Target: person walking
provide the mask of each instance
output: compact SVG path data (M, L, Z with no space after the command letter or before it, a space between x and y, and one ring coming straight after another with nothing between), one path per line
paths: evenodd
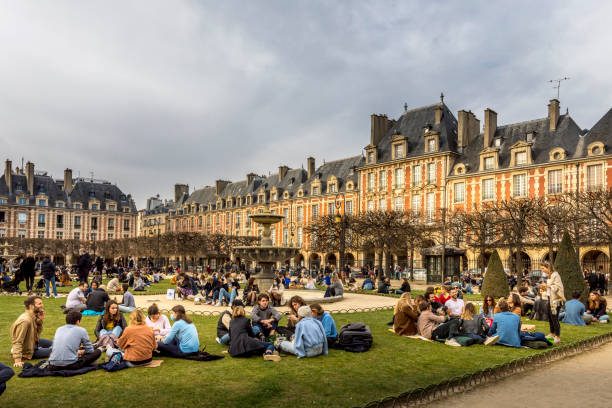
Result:
M78 276L80 282L88 282L88 277L92 264L91 258L89 254L84 250L86 249L80 248L80 255L78 263Z
M35 272L36 264L36 260L32 256L28 256L23 259L20 265L20 269L26 281L26 289L29 295L31 296L34 283Z
M58 269L55 264L51 261L49 256L46 255L43 260L41 264L41 270L43 277L45 281L46 293L46 298L50 297L49 289L52 283L54 297L57 297L58 295L56 287L56 272Z

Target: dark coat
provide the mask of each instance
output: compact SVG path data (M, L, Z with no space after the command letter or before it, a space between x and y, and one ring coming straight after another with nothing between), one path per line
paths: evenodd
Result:
M34 276L35 274L36 262L34 258L30 256L24 259L20 265L20 269L24 275L25 276Z
M86 254L81 255L78 262L78 272L79 276L88 276L92 263L89 253L84 253Z
M104 316L105 315L100 315L100 316L94 331L98 339L100 336L100 331L104 329L105 329ZM114 327L118 326L122 328L124 331L127 326L126 320L125 319L123 315L119 312L121 317L119 321L115 323Z
M110 300L109 296L106 291L98 288L90 293L87 297L86 304L88 310L93 310L97 312L103 312L105 309L105 303Z
M253 355L261 355L265 352L266 346L264 343L256 339L251 326L250 320L243 316L241 316L231 320L230 327L230 339L229 354L233 357L249 357Z
M41 270L43 277L47 280L51 280L55 275L56 270L57 272L57 268L55 265L49 258L45 258L42 262L41 266Z
M225 315L229 315L230 320L231 318L231 312L227 310L223 312L219 318L217 328L217 337L221 338L223 336L229 333L229 331L223 323L223 319Z

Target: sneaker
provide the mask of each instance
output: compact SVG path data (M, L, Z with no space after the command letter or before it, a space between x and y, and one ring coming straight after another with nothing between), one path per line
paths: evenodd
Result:
M561 343L561 339L554 339L553 344L559 344Z
M220 339L221 338L217 337L214 339L218 342L217 343L221 344Z
M221 306L221 302L217 302L214 306Z
M263 358L265 362L266 361L272 361L277 362L281 361L281 357L279 355L269 354L265 354Z
M447 339L445 342L446 345L457 347L461 347L461 343L460 345L456 340L457 339L451 338L453 339Z
M607 320L599 320L599 323L606 324L610 321Z
M484 341L484 345L487 346L489 346L495 344L499 339L499 335L494 335L496 336L489 337Z

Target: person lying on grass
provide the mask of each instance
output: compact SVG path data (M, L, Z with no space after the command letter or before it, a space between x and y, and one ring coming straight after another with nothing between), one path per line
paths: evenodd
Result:
M174 323L169 334L160 341L158 341L158 350L160 355L178 358L183 358L191 354L198 352L200 346L197 330L191 319L186 315L186 311L182 305L175 305L171 310L171 319Z
M230 343L228 353L233 357L250 357L256 355L263 355L264 360L275 361L280 361L280 356L274 353L274 346L270 343L256 339L256 334L253 329L249 320L245 316L244 306L237 306L233 308L229 329Z
M323 307L317 303L310 305L312 312L312 316L319 320L323 326L327 339L328 347L332 347L337 341L338 333L336 324L333 318L329 313L324 311Z
M78 370L82 368L93 364L101 356L101 350L94 348L85 329L81 327L81 321L82 317L81 313L75 310L70 310L66 316L66 325L60 327L56 330L53 343L54 345L48 361L49 365L48 369L53 371L58 370Z
M296 355L298 358L311 357L328 354L328 348L325 330L321 322L312 316L312 311L310 307L305 305L298 308L298 321L296 325L296 329L293 341L282 340L278 345L279 350L286 353Z
M118 345L121 350L112 348L107 348L106 353L109 358L113 356L116 352L121 352L123 360L127 363L128 367L134 367L147 364L152 361L153 352L158 346L152 328L147 325L145 321L146 319L144 315L140 310L136 309L130 315L130 322L129 326L125 328L123 334L119 340Z
M216 340L219 344L226 345L230 344L230 324L232 317L232 313L237 306L245 307L243 303L240 299L235 299L229 310L224 311L219 318L217 326L217 335Z
M148 315L145 322L149 327L151 327L157 340L161 340L161 339L169 334L171 330L171 326L169 320L165 315L161 314L158 307L156 303L153 303L148 309L147 313Z
M266 337L275 336L278 323L282 317L282 316L275 308L269 305L270 297L265 293L260 293L257 298L257 305L254 306L251 312L251 317L253 324L253 330L256 336L260 337L260 340L265 340Z
M23 367L23 360L46 358L51 354L52 341L40 338L43 328L43 323L45 316L43 301L39 296L28 296L24 302L25 310L10 327L11 346L11 357L13 358L15 367Z
M404 292L401 296L395 306L394 311L393 328L395 333L404 336L411 336L417 334L417 324L418 314L416 306L414 302L411 298L410 292Z

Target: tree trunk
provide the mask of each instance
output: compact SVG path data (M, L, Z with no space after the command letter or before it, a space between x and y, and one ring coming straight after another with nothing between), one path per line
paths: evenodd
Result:
M413 281L414 281L414 245L411 245L410 267L410 280ZM612 255L612 252L610 252L611 253ZM611 258L612 260L612 257Z

